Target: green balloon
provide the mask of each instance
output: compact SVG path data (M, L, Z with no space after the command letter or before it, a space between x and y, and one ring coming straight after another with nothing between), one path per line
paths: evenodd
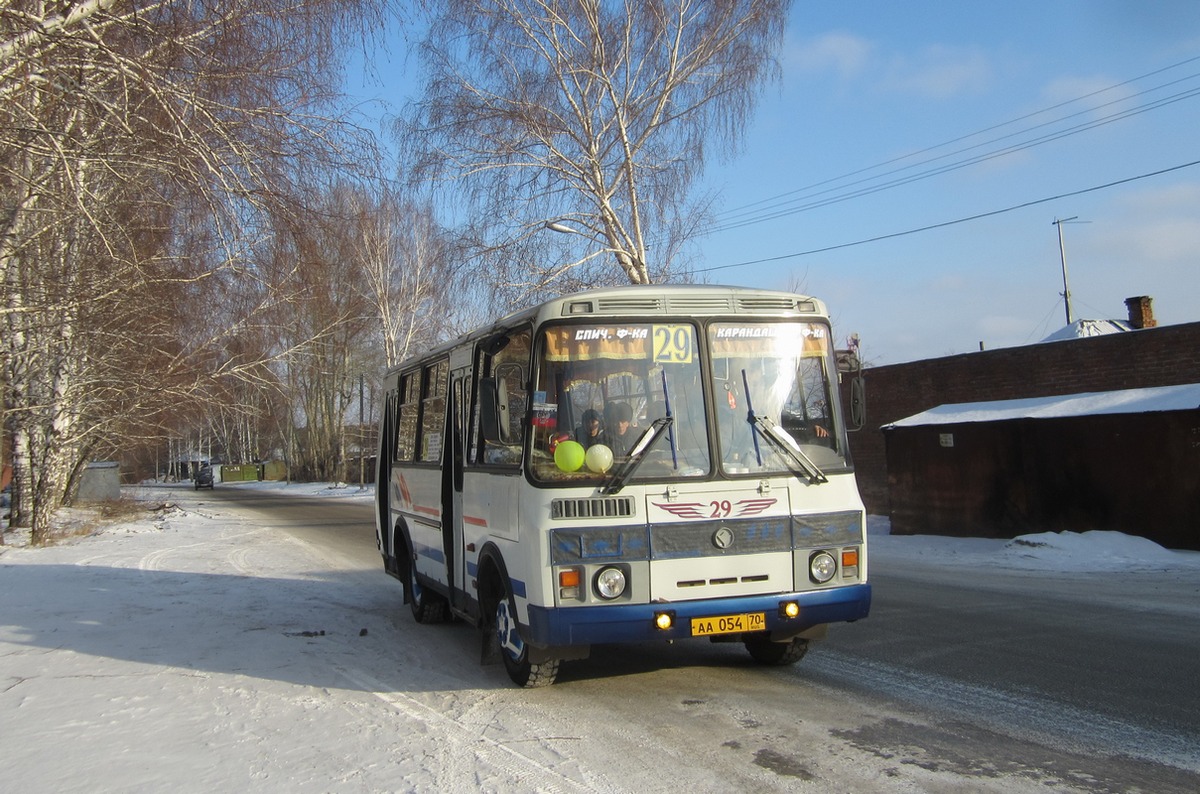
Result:
M567 472L573 472L578 470L583 466L585 459L585 449L579 442L567 440L559 442L554 453L555 463L560 470Z

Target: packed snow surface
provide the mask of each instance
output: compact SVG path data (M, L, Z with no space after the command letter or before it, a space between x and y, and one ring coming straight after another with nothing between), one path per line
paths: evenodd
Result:
M127 493L156 507L129 520L86 528L93 514L72 510L64 514L65 527L82 531L52 546L34 549L20 532L8 532L0 552L0 723L3 737L0 781L5 791L217 791L235 787L274 791L543 791L704 789L705 770L678 771L670 781L646 763L593 756L575 710L548 689L535 696L510 688L500 667L481 672L469 632L443 635L464 648L433 664L414 643L397 642L400 586L382 573L298 539L186 485L128 488ZM1012 541L890 536L886 521L869 521L872 565L936 564L1027 569L1031 571L1200 570L1200 554L1167 550L1139 537L1109 532L1029 535ZM354 486L239 484L238 488L287 488L289 493L370 502L372 494Z

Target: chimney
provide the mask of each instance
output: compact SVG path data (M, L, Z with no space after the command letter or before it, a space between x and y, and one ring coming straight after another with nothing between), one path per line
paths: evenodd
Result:
M1129 297L1124 301L1128 311L1129 322L1133 329L1156 328L1157 323L1153 316L1152 307L1152 298L1147 296Z

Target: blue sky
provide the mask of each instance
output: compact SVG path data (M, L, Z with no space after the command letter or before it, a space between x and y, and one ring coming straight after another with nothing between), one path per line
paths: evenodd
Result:
M1150 294L1160 325L1200 321L1200 165L1179 167L1200 160L1200 3L1193 0L1020 0L940 3L796 1L782 55L783 81L765 90L739 155L729 163L712 163L702 188L716 192L722 226L698 242L696 268L714 282L804 291L828 302L838 337L859 333L867 363L878 365L1035 342L1066 324L1056 219L1078 218L1062 227L1075 319L1125 318L1124 298Z

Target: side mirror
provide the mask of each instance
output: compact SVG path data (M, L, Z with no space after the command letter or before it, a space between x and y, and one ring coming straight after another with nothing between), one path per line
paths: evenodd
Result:
M850 382L850 422L849 429L854 431L861 430L865 424L866 420L865 389L865 381L860 373Z
M835 350L839 378L844 375L850 376L848 429L852 431L862 430L866 421L865 383L862 371L862 364L856 350Z

